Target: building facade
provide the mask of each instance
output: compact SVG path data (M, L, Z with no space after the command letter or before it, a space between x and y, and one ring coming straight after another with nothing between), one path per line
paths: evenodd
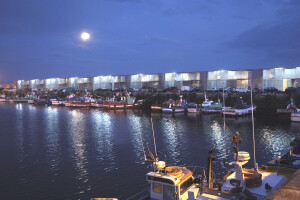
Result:
M171 73L143 74L126 75L106 76L84 77L57 78L26 80L17 80L17 89L33 88L40 89L51 89L74 88L84 88L92 90L101 89L131 88L135 88L137 89L145 87L149 87L161 89L172 87L180 88L181 86L202 87L205 89L214 88L225 88L230 87L249 88L251 85L255 88L261 88L274 87L280 90L284 90L288 87L300 87L300 67L293 68L280 68L260 69L238 70L227 70L209 71L193 72Z

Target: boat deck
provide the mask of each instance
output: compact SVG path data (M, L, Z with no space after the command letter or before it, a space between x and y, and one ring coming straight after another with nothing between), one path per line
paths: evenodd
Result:
M272 193L278 186L284 183L287 179L286 177L282 175L278 175L273 173L267 172L261 172L262 176L262 182L261 186L257 187L249 188L248 186L247 189L254 195L260 197L266 197ZM235 178L235 173L234 171L228 178L223 184L222 190L230 191L233 187L234 188L236 187L230 184L230 180ZM265 190L265 184L268 183L272 188L272 190L268 192L268 191Z

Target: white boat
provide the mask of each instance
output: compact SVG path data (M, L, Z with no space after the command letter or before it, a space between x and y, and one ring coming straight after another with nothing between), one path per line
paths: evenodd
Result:
M34 104L34 99L28 99L28 104Z
M296 122L300 122L300 109L296 109L296 111L292 113L291 114L291 121Z
M175 107L167 108L163 107L162 110L163 113L182 113L186 110L184 108L180 107Z
M198 108L187 108L188 113L198 113L202 111Z
M222 114L224 114L228 116L241 116L251 114L252 110L252 107L249 105L243 104L239 104L237 105L232 108L223 108L222 110ZM256 110L256 106L253 106L253 110Z
M51 104L55 106L63 106L64 104L64 102L59 100L51 100Z
M202 107L207 107L212 106L213 102L213 101L208 100L206 96L206 93L205 96L205 100L202 104Z
M8 102L9 100L4 98L0 98L0 102Z
M277 109L277 113L282 114L291 114L293 113L297 110L293 99L292 97L289 104L288 104L286 109Z

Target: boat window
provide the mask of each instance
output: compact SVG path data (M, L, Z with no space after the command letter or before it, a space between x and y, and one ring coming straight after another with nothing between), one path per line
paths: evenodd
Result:
M174 186L164 185L163 186L163 199L166 200L171 200L176 199L175 192L175 188Z
M168 179L160 178L158 177L148 176L148 180L153 181L155 181L169 184L174 185L174 182L172 180Z
M184 193L192 186L194 182L192 177L189 178L189 179L184 182L180 185L180 194L182 195Z
M152 184L152 188L153 192L157 193L161 193L162 189L162 187L160 183L157 183L153 182Z

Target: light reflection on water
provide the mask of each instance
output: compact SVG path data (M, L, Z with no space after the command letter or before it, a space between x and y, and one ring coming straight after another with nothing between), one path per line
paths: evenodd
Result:
M93 128L94 136L96 144L97 151L98 157L97 155L97 160L101 163L106 162L104 161L109 161L110 165L104 166L104 172L108 172L114 169L115 167L115 162L114 164L115 157L113 153L113 131L111 116L109 113L105 112L93 112L92 115L92 123L94 124Z
M72 147L74 151L75 164L76 172L76 178L81 183L78 187L77 185L78 190L78 194L82 194L89 190L89 186L87 188L85 183L88 181L88 174L89 174L87 169L86 166L88 162L87 158L85 138L86 136L86 127L84 115L80 110L71 110L70 113L70 118L71 120L69 121L70 125L70 138L72 142Z
M29 199L87 199L93 197L104 197L111 196L123 199L147 186L145 179L145 174L149 169L148 163L145 163L139 129L140 128L147 155L146 143L149 143L149 147L154 154L154 149L151 122L152 117L154 125L157 149L167 155L167 162L182 165L189 165L206 166L207 153L210 148L216 148L220 152L215 154L216 160L213 165L213 169L218 172L223 171L222 165L225 149L227 153L232 150L233 145L229 139L239 130L242 140L241 150L249 151L252 156L252 130L251 117L226 119L226 129L224 137L223 119L219 114L203 115L192 114L167 115L156 113L151 114L140 111L104 111L97 109L70 109L62 107L37 107L25 104L0 104L0 124L2 128L0 136L0 152L6 152L0 154L0 160L6 161L0 166L1 177L5 185L0 185L0 199L10 198L15 199L25 197ZM272 118L258 117L255 121L255 128L257 160L260 165L276 157L287 150L292 139L300 135L300 123L281 123ZM249 161L249 166L254 165Z

